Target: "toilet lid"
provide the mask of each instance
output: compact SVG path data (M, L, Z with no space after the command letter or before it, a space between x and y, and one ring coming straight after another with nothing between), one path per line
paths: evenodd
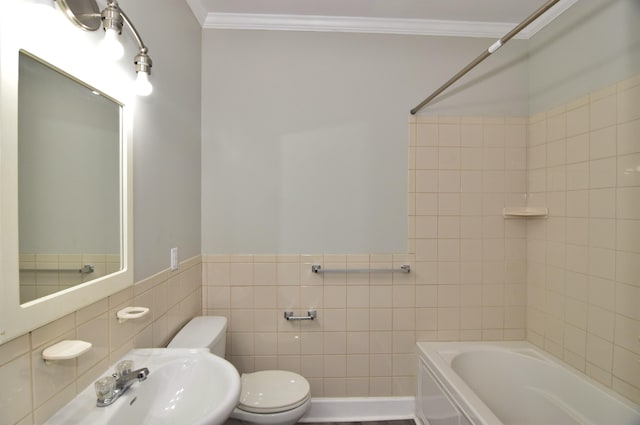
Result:
M271 413L284 411L292 409L301 405L307 401L310 395L310 387L308 381L300 375L292 372L279 370L269 370L252 373L241 374L241 393L238 407L243 410L256 413Z

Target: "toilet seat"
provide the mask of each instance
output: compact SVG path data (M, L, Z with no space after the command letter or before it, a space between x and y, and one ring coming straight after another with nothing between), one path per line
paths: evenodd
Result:
M238 408L247 412L267 414L281 412L293 409L305 403L310 397L310 387L308 381L303 377L298 374L289 371L275 370L267 370L253 373L246 373L241 375L241 393Z

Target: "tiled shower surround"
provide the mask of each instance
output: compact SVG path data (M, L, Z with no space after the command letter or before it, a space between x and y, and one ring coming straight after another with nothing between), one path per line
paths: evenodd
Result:
M43 422L131 347L163 347L189 318L202 313L229 317L227 356L242 372L275 367L298 371L311 381L313 397L410 395L414 394L415 341L527 339L635 402L640 402L640 197L640 75L530 118L412 118L409 123L409 255L207 255L182 262L179 272L162 271L132 287L0 346L0 423L24 425ZM45 367L40 357L43 348L68 337L93 341L95 349L81 358ZM503 206L548 206L549 218L503 219ZM396 268L407 263L412 273L311 273L311 264L320 264L326 269ZM142 321L117 324L115 310L131 304L151 307L151 315ZM318 311L318 321L288 322L282 317L285 310L304 316L311 307Z
M532 117L529 126L528 161L530 204L549 206L549 218L545 220L529 220L527 230L528 284L527 335L528 339L595 379L636 402L640 402L640 75Z

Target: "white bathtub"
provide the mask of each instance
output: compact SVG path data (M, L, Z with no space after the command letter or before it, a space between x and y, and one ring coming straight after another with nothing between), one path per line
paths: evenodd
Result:
M470 343L464 342L419 342L418 347L419 369L416 402L416 415L424 424L435 425L640 425L640 406L636 405L582 374L566 367L529 343L523 342Z

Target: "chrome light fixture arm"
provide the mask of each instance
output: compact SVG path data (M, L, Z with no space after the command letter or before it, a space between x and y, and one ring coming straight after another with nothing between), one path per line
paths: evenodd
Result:
M102 26L112 42L120 35L125 24L134 36L138 47L138 53L134 58L135 71L138 75L136 82L139 94L144 95L151 93L152 88L148 78L151 73L152 61L148 53L148 49L144 43L139 33L127 15L120 7L117 0L108 0L105 9L100 12L96 0L55 0L64 14L78 27L88 31L95 31ZM120 44L116 41L118 51L113 54L114 58L121 57L123 50Z
M136 73L143 72L149 75L151 74L152 61L148 53L148 49L144 43L139 33L130 19L118 4L117 0L110 0L102 13L103 19L103 24L106 30L107 25L114 25L114 29L118 29L121 34L123 23L127 25L134 37L138 46L139 53L135 56L134 61L135 69Z

